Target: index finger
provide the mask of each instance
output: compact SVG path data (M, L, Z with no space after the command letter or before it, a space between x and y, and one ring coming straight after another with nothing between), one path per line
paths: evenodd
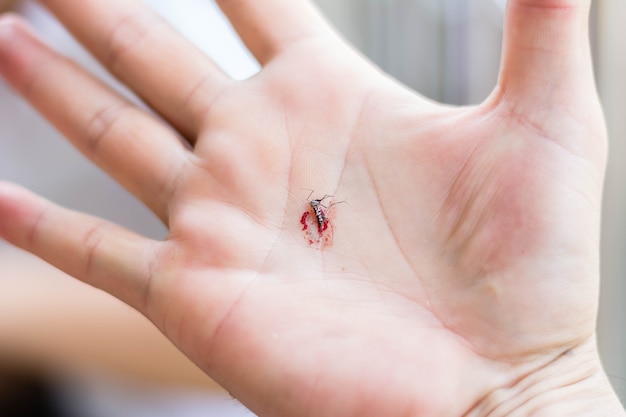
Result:
M259 62L263 65L288 47L305 39L311 39L332 34L332 31L310 1L306 0L217 0L218 4L235 28L243 41Z

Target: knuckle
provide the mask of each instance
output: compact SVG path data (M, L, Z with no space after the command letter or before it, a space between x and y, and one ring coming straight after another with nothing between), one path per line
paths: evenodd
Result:
M131 54L137 48L144 44L144 42L155 29L159 29L161 21L156 15L141 13L134 13L122 18L118 23L114 25L110 33L106 48L104 61L107 66L114 71L120 66L124 56Z
M85 147L89 156L93 156L97 154L102 142L114 132L114 128L121 118L123 111L126 107L125 105L112 105L103 108L92 115L87 124L85 138Z
M87 230L83 237L82 242L84 249L84 276L87 277L93 276L93 272L97 268L96 263L99 251L103 242L106 232L109 227L106 223L97 223Z

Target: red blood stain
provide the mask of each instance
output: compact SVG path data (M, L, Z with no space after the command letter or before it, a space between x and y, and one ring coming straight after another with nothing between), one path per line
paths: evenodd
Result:
M310 213L307 211L308 212L304 212L301 218L300 223L301 223L303 227L302 229L303 231L307 231L308 228L307 219L308 218Z
M303 236L310 246L312 246L318 249L325 249L332 245L334 229L331 224L331 221L334 217L332 212L323 212L324 218L322 223L320 223L314 213L309 209L303 213L300 219L300 223L302 226Z

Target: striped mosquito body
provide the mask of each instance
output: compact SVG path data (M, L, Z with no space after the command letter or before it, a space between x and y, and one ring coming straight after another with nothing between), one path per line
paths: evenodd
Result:
M323 250L328 248L332 245L335 229L333 224L335 220L335 215L331 208L337 204L346 202L346 200L334 202L332 200L333 195L324 194L324 197L311 199L314 193L312 189L305 189L311 192L306 199L310 208L303 212L300 218L300 223L302 227L303 236L310 246Z
M318 227L320 231L326 228L325 227L327 222L327 218L323 208L329 208L321 204L323 200L332 196L326 195L320 199L310 200L309 204L313 210L316 217L318 223Z
M325 209L327 210L334 205L339 204L339 202L335 203L325 206L322 202L326 199L333 197L333 195L324 195L322 198L318 199L309 200L309 203L315 215L318 226L318 229L320 233L328 228L328 220ZM307 199L309 199L313 193L312 190Z

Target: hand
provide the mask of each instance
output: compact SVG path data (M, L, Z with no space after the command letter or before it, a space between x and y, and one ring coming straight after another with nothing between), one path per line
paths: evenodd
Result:
M84 281L109 292L142 312L199 366L260 416L433 416L522 415L584 397L591 386L606 384L595 351L594 329L597 308L599 215L607 139L593 81L586 26L589 0L509 0L500 82L491 96L478 106L454 108L433 103L394 83L339 40L305 0L227 0L217 1L264 69L250 80L234 82L135 0L42 0L96 57L157 112L160 119L128 102L37 41L16 17L4 18L0 31L0 71L5 79L70 139L74 145L144 202L170 229L165 241L153 241L90 216L67 211L10 184L0 186L0 236ZM320 211L321 225L309 201L327 196Z

